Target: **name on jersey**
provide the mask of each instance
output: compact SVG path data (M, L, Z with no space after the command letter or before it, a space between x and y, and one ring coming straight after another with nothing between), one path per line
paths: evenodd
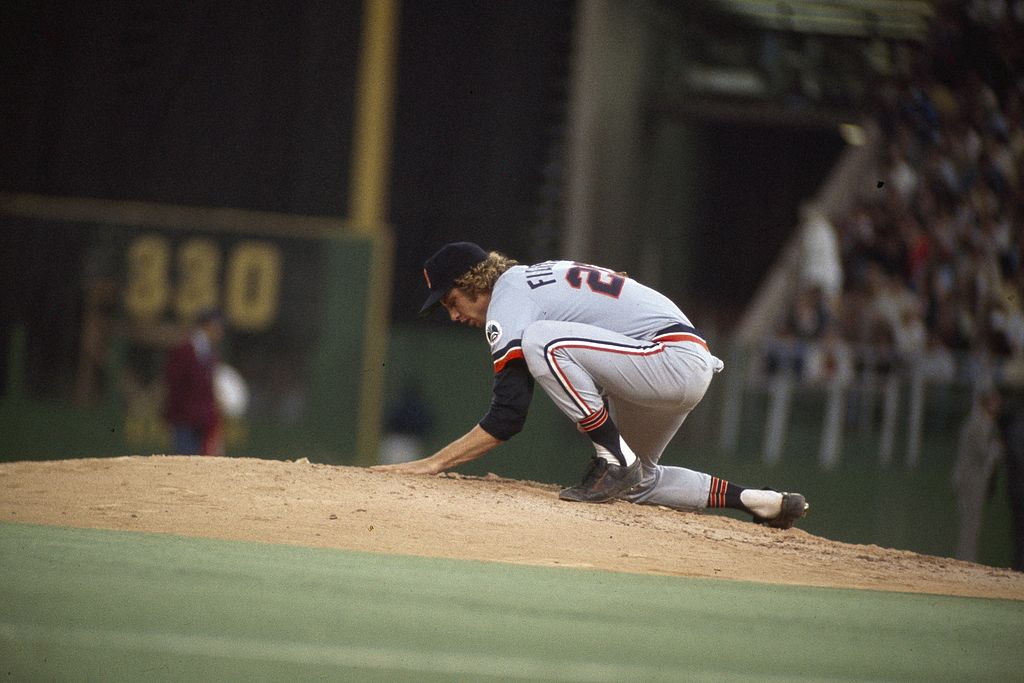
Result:
M529 266L526 271L526 277L527 283L532 290L548 285L556 283L553 271L554 261L547 261Z

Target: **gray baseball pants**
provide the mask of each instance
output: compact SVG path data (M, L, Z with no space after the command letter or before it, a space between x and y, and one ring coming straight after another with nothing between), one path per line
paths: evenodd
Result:
M660 343L636 340L592 325L558 321L538 321L528 326L523 335L522 349L531 374L562 412L578 423L606 407L621 436L641 461L643 473L640 485L619 497L630 502L665 506L681 510L698 510L706 507L711 483L711 475L684 468L658 464L663 452L689 414L703 397L713 376L725 366L701 344L690 341Z

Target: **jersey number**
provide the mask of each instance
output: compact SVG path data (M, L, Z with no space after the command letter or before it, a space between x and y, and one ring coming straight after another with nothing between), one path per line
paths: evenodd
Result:
M586 273L586 285L594 292L615 298L619 297L625 282L625 278L611 271L591 266L580 265L570 268L566 273L566 280L573 288L580 289L583 283L583 274Z

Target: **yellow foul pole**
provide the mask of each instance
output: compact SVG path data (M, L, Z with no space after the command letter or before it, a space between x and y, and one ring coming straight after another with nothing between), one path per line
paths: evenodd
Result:
M358 76L350 209L350 216L359 231L370 235L386 225L394 91L398 0L364 0L361 46L362 45Z
M388 221L388 189L391 154L399 0L364 0L360 60L358 76L351 173L349 218L356 232L371 238L372 249L368 288L356 455L357 464L376 463L383 410L384 379L393 255L393 239Z

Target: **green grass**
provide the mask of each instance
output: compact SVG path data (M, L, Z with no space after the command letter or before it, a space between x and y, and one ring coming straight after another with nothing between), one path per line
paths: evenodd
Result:
M1024 603L846 590L831 590L406 557L160 535L0 524L0 677L9 680L533 680L610 681L1019 680L1023 643Z

